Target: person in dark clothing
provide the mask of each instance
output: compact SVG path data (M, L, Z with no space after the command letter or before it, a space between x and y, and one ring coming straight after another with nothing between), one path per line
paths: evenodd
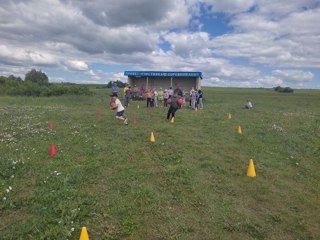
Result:
M174 92L172 97L170 98L171 100L170 106L167 113L167 120L171 120L174 117L176 112L179 108L178 100L181 98L178 94L180 92L176 89Z

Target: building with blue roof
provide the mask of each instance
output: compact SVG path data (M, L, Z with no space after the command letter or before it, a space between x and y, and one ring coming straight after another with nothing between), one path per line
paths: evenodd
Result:
M154 88L159 89L160 87L163 89L167 89L171 87L174 89L178 87L179 88L185 91L189 91L193 87L197 89L201 89L202 72L175 72L153 71L125 71L123 75L128 76L128 83L132 86L136 85L139 89L143 87L145 90Z

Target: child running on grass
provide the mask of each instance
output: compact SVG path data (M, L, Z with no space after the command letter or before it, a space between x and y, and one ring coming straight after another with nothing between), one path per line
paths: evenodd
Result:
M180 107L179 100L180 98L182 101L182 97L180 96L179 95L180 91L179 89L175 89L173 93L173 96L170 98L168 99L172 100L170 102L170 106L167 113L167 120L169 121L174 117L176 112L179 108Z
M123 123L126 125L128 125L128 119L124 117L125 108L123 106L121 102L117 97L118 96L113 95L113 96L111 100L110 106L112 110L116 110L116 118L125 122Z

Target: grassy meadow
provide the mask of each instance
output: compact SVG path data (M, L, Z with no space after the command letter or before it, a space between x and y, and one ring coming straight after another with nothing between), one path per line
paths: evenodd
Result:
M223 239L320 239L320 90L297 90L292 94L278 93L270 89L204 88L204 109L196 111L184 108L177 112L174 124L166 121L166 108L158 108L151 112L146 108L146 102L132 102L126 112L129 122L128 127L115 119L115 112L108 109L110 89L93 89L95 96L70 96L43 98L14 97L0 96L0 239L17 240L79 239L82 226L86 226L91 240L113 239L182 240ZM250 178L245 176L250 158L254 160L257 178ZM254 110L243 109L247 98L253 99ZM53 142L58 153L54 158L49 155L50 147ZM151 131L155 137L155 143L149 141ZM243 135L236 132L238 126L242 127ZM49 128L50 119L54 126L53 130ZM135 125L132 120L135 115L137 120ZM230 112L233 118L226 118Z

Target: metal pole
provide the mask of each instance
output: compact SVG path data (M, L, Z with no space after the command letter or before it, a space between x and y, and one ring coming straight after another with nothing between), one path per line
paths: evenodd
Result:
M148 75L147 78L147 82L146 91L148 88Z

